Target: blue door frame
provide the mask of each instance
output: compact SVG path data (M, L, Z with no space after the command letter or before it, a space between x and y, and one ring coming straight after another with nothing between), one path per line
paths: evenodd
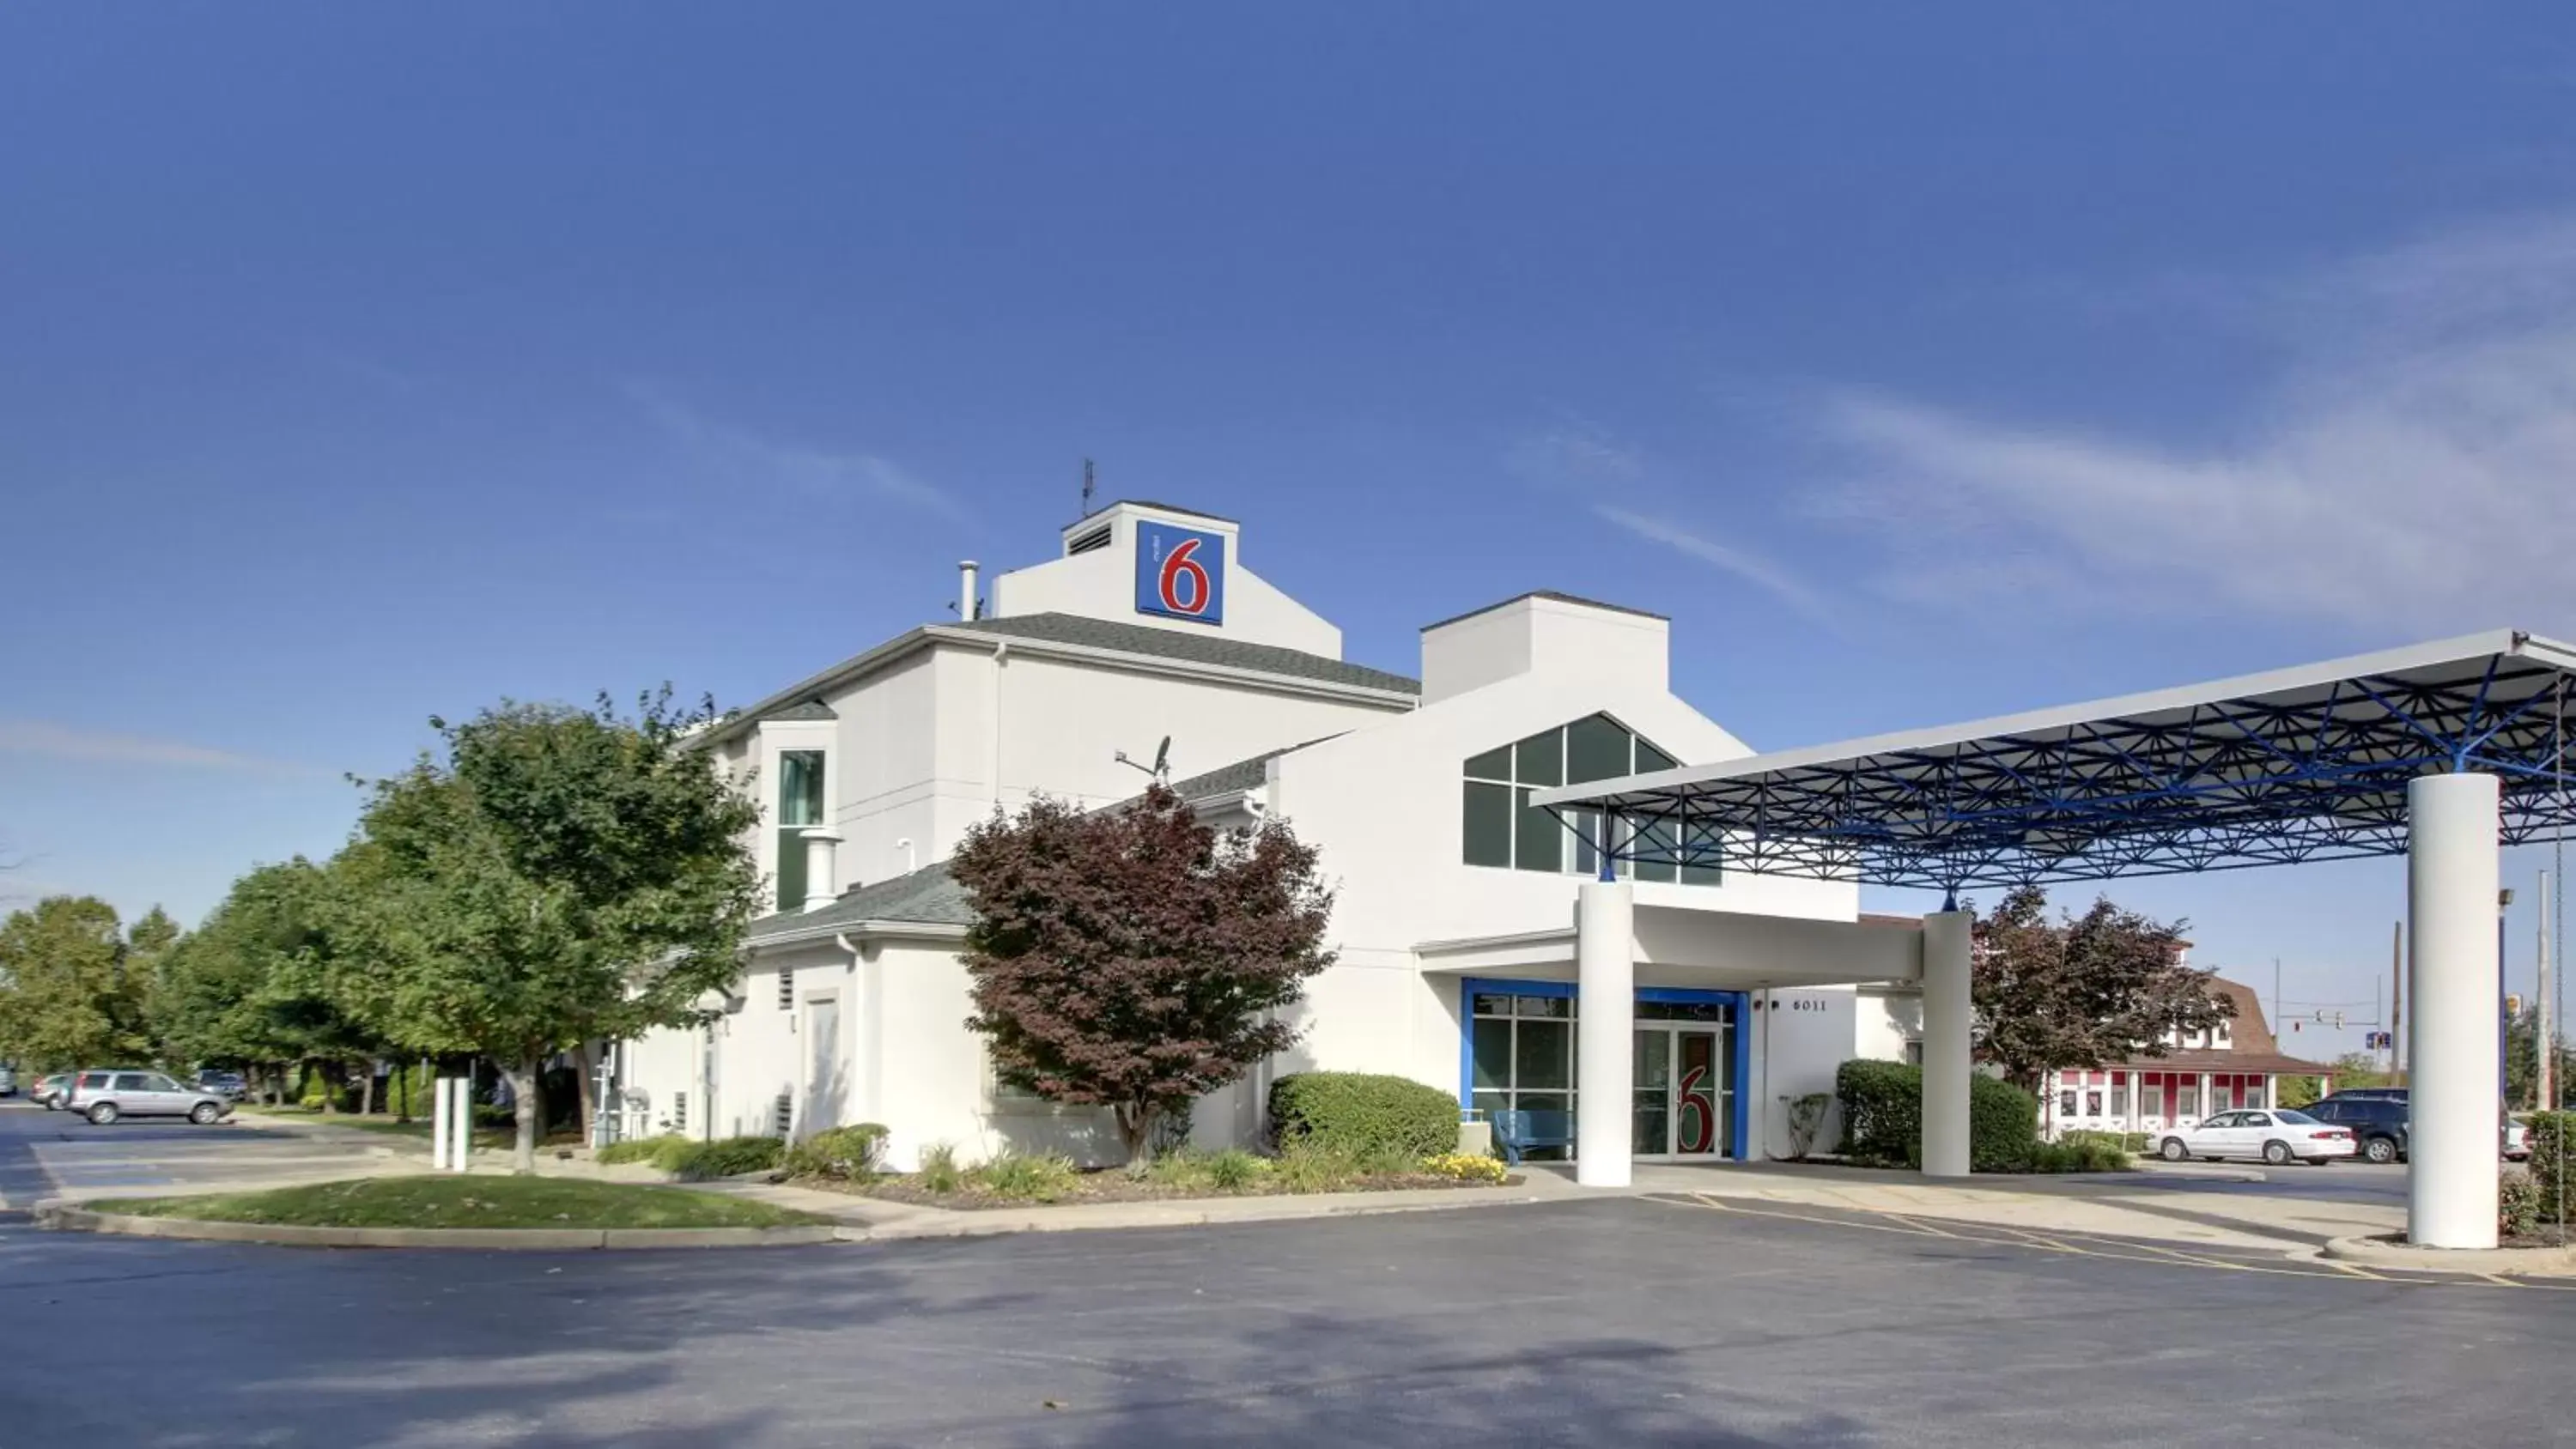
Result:
M1634 989L1635 1002L1731 1006L1732 1010L1729 1047L1731 1100L1729 1160L1749 1161L1750 1051L1749 994L1744 992L1647 987ZM1578 988L1573 982L1470 977L1462 978L1459 998L1460 1046L1459 1101L1462 1111L1471 1105L1473 1088L1473 996L1479 992L1579 999Z

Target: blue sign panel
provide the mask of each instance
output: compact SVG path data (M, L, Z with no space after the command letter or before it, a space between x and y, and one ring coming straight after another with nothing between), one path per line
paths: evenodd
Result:
M1136 607L1139 612L1212 624L1222 624L1226 559L1223 536L1159 522L1139 521L1136 538Z

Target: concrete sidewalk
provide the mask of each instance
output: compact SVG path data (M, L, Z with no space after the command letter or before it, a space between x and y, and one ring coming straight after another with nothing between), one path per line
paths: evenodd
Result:
M968 1209L948 1209L795 1186L740 1182L684 1184L693 1189L743 1197L834 1218L844 1224L844 1239L870 1241L1293 1220L1412 1211L1434 1211L1514 1205L1576 1197L1584 1191L1558 1179L1534 1177L1524 1185L1486 1188L1446 1188L1306 1194L1276 1194Z
M1519 1186L1299 1195L1288 1194L963 1210L932 1207L794 1186L739 1181L674 1185L750 1198L835 1218L849 1237L876 1240L1288 1220L1386 1212L1451 1210L1603 1196L1680 1194L2050 1231L2245 1248L2314 1249L2329 1240L2403 1231L2403 1209L2378 1204L2267 1193L2210 1191L2211 1183L2265 1181L2261 1169L2196 1165L2097 1175L1982 1175L1965 1181L1929 1179L1921 1173L1826 1164L1639 1164L1625 1189L1579 1188L1563 1164L1525 1164ZM275 1129L367 1140L378 1152L369 1174L429 1170L425 1140L312 1121L263 1119ZM558 1158L549 1150L538 1157L538 1173L644 1183L665 1181L654 1169L637 1165L601 1167L584 1156ZM507 1173L509 1153L478 1149L471 1162L476 1173Z
M2246 1247L2310 1248L2334 1238L2403 1231L2404 1209L2380 1204L2278 1194L2205 1190L2210 1181L2264 1182L2260 1171L2228 1168L2156 1169L2101 1175L1981 1175L1965 1181L1930 1179L1917 1172L1773 1163L1756 1167L1639 1165L1631 1191L1687 1193L1935 1219L1952 1219L2037 1230ZM2205 1185L2200 1191L2180 1188L2184 1181Z
M2331 1239L2401 1229L2403 1212L2371 1205L2281 1196L2178 1190L2160 1185L2159 1178L2246 1180L2251 1174L2236 1170L2106 1175L2102 1178L1995 1176L1962 1183L1929 1179L1918 1173L1776 1164L1753 1167L1691 1167L1639 1164L1630 1186L1617 1189L1580 1188L1560 1167L1533 1165L1520 1169L1524 1182L1510 1187L1165 1200L966 1210L943 1209L784 1185L728 1183L695 1186L833 1217L852 1229L844 1236L872 1240L1287 1220L1385 1212L1449 1210L1612 1196L1686 1195L2064 1232L2292 1252L2314 1248Z

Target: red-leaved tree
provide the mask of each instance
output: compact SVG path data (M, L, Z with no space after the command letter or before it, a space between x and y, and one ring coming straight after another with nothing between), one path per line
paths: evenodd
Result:
M1973 971L1974 1055L2003 1069L2007 1080L2036 1094L2049 1070L2091 1068L2168 1053L2167 1037L2208 1031L2233 1015L2233 1005L2213 987L2214 972L2187 967L2182 960L2184 922L2162 922L2098 897L2085 914L2048 916L2046 895L2035 885L2010 891L1991 914L1977 923Z
M1042 797L1008 820L999 814L971 831L949 865L977 913L965 956L976 1010L967 1025L987 1037L999 1076L1053 1101L1111 1107L1132 1163L1149 1157L1157 1123L1294 1043L1299 1033L1277 1015L1301 999L1304 983L1334 961L1322 944L1333 896L1317 875L1318 855L1280 821L1222 834L1200 824L1180 796L1159 783L1134 802L1094 814Z

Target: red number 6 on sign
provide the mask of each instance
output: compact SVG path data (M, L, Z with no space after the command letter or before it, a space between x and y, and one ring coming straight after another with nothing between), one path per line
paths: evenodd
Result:
M1200 540L1193 538L1180 541L1171 550L1162 564L1158 580L1160 600L1164 607L1181 614L1196 615L1205 613L1212 594L1207 569L1193 557L1200 545Z

